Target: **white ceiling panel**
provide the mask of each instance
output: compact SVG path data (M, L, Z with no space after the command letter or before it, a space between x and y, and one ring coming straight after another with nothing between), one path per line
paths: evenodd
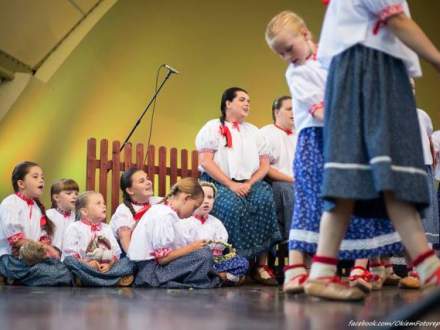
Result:
M83 17L82 12L68 0L0 0L0 49L22 62L32 67L34 67L47 56L47 55ZM82 1L77 1L79 6L86 8L94 5L90 4L97 1Z

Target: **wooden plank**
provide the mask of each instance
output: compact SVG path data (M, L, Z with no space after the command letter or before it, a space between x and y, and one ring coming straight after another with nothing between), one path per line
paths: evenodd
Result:
M95 138L91 138L87 140L86 171L86 190L94 190L95 188L95 178L97 165L96 154L96 140Z
M129 169L132 165L132 145L131 143L127 143L124 148L124 168L122 169L126 170Z
M100 157L99 178L99 192L103 195L105 203L106 201L107 203L107 175L108 153L108 140L104 139L100 141Z
M113 141L112 148L112 181L111 204L111 213L113 214L119 204L119 200L120 192L119 194L120 187L119 185L121 172L120 151L120 141Z
M155 173L156 173L154 168L155 160L155 147L152 145L151 144L148 148L147 165L147 173L149 178L152 183L153 187L152 186L154 192L155 178Z
M194 150L191 153L191 175L193 178L197 178L199 177L198 164L198 152Z
M170 153L170 175L169 173L170 179L170 184L171 186L175 184L177 180L177 160L178 162L177 155L177 149L175 148L171 148Z
M166 160L167 156L166 151L167 151L166 147L162 146L159 149L159 171L158 176L159 174L158 182L159 186L158 192L159 190L159 196L165 196L166 192Z
M139 143L136 146L136 167L139 169L143 169L144 159L144 148L143 144Z
M186 149L182 149L181 152L181 176L182 178L187 177L189 176L188 165L188 152Z

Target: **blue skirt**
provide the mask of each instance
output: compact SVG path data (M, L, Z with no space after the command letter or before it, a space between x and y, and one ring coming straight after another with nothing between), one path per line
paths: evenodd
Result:
M64 264L60 260L49 258L39 263L32 266L29 266L17 258L11 255L4 255L0 257L0 275L6 278L15 280L20 284L27 286L72 286L72 275Z
M240 197L228 188L213 179L205 173L201 177L202 180L213 182L217 189L217 196L211 214L220 219L228 231L229 237L229 242L236 248L238 255L248 258L257 256L263 252L269 251L274 245L282 240L282 237L278 226L271 185L264 181L259 181L253 185L249 194L245 197Z
M134 275L135 268L135 264L127 258L123 258L116 262L111 268L108 272L103 273L96 270L73 257L70 256L65 258L63 262L70 269L74 276L78 277L81 283L81 286L98 287L109 287L116 286L120 279L124 276L130 275Z
M141 261L136 263L139 270L135 279L135 286L139 287L187 289L189 288L204 289L219 287L221 282L213 267L213 256L208 247L194 252L174 260L167 264L161 265L154 260Z
M295 201L292 225L289 238L289 249L302 251L311 254L315 254L319 237L319 229L320 221L323 210L323 201L320 196L323 173L323 129L319 127L310 127L300 131L298 138L294 163L295 183ZM356 259L400 254L403 250L400 240L400 236L396 233L392 224L387 218L376 219L353 217L341 245L339 259Z
M325 100L324 151L324 172L322 194L325 200L324 210L333 210L337 197L355 200L354 214L369 217L387 217L383 196L383 191L392 191L397 199L414 205L420 213L429 205L430 199L423 158L421 137L416 107L406 68L403 61L380 51L357 44L333 58L330 67L326 85Z
M432 244L435 249L439 249L439 218L438 201L436 195L435 187L435 183L433 173L432 166L426 165L427 178L429 191L430 195L430 203L429 207L425 209L424 215L422 221L428 241L428 242Z
M247 274L249 267L249 263L247 259L243 257L239 256L235 256L235 257L225 261L217 263L214 263L214 264L213 268L217 273L224 272L230 273L236 276L243 276Z

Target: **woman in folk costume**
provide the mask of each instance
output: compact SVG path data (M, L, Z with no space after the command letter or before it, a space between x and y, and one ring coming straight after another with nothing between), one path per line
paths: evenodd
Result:
M282 239L277 223L272 190L269 184L263 180L269 169L269 146L258 128L245 121L249 113L250 105L249 95L244 89L233 87L224 91L221 100L221 115L219 119L210 120L201 128L196 138L196 147L199 153L200 169L202 173L201 179L214 183L218 191L212 214L223 222L229 234L229 240L236 249L239 255L250 258L257 257L257 265L253 273L254 279L263 284L270 285L277 285L274 274L267 264L267 256L272 247Z

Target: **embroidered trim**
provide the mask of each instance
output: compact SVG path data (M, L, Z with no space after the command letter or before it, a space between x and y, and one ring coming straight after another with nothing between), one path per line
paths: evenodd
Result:
M344 251L363 250L370 250L380 248L384 246L401 242L400 236L397 232L393 232L395 233L386 234L375 237L370 239L366 239L348 240L344 239L341 244L340 250ZM311 231L292 229L289 234L289 240L293 240L300 241L311 244L318 244L319 234Z
M170 254L173 250L174 249L168 248L159 248L161 249L157 249L152 252L151 255L155 257L155 259L159 259L165 257Z
M51 239L48 235L44 235L40 237L39 241L44 244L51 245L52 240Z
M404 12L403 8L401 4L395 4L386 7L379 12L377 21L376 22L373 27L373 35L377 35L382 26L386 25L388 19L392 16L403 13Z
M332 168L336 169L349 170L370 170L372 169L371 165L355 163L347 163L329 162L324 164L324 169ZM427 172L421 169L409 166L405 166L393 165L391 164L391 170L398 172L402 172L412 174L419 174L427 177ZM388 156L375 156L368 162L373 165L379 163L392 163L392 159Z
M8 237L7 239L9 244L12 245L16 243L16 242L25 238L25 236L23 232L19 232L13 235Z
M315 117L315 112L320 109L324 107L324 103L322 100L321 102L313 104L309 109L308 111L310 115L313 115L311 116Z

